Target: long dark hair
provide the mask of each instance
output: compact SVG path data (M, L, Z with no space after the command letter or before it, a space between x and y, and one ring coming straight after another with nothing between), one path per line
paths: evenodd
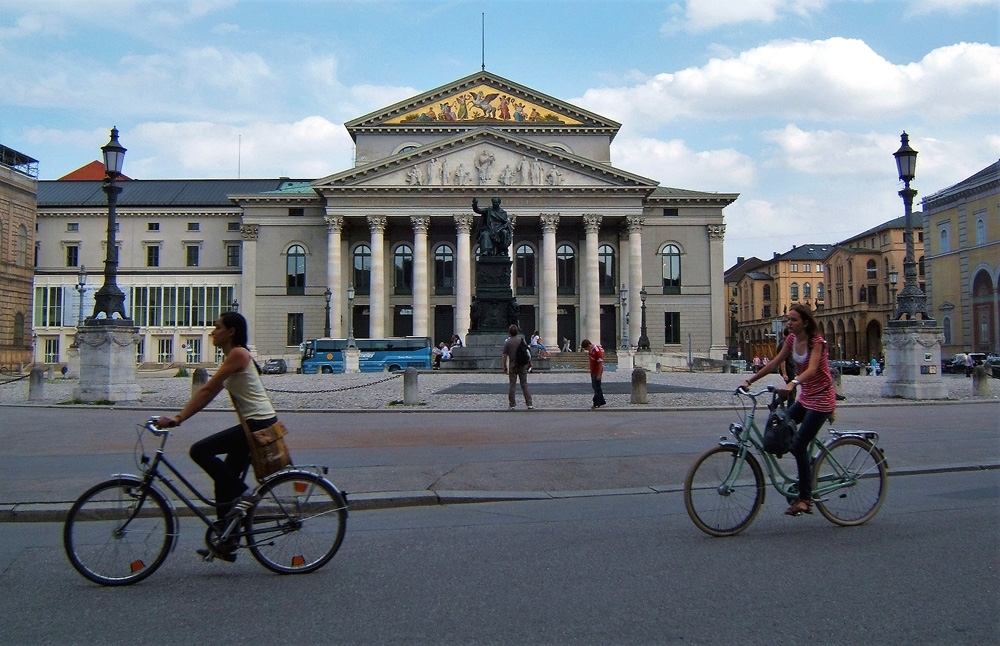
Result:
M804 323L804 329L807 335L810 340L818 334L819 327L811 311L807 306L800 304L795 304L790 307L790 309L799 313Z
M235 346L243 347L249 351L248 342L248 323L243 315L235 311L227 311L220 315L222 323L225 328L234 330L233 342ZM254 364L259 374L261 373L261 369L256 360L251 357Z

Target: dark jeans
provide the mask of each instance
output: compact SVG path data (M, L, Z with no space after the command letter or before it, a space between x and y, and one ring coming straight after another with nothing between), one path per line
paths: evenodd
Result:
M606 401L602 389L602 378L592 375L591 374L592 387L594 391L593 400L593 405L596 407L605 405Z
M247 489L242 477L249 464L249 450L244 429L241 424L213 434L196 442L191 447L189 453L193 461L197 464L213 479L218 518L223 518L232 507L233 501ZM251 431L261 430L275 423L278 418L274 417L267 420L247 419L247 424ZM225 461L217 456L225 454Z
M799 402L795 402L789 409L789 415L798 425L795 439L791 451L796 461L798 472L799 499L808 501L812 500L812 491L811 487L812 473L811 461L808 448L810 443L816 436L822 426L830 417L832 413L815 411L806 408Z

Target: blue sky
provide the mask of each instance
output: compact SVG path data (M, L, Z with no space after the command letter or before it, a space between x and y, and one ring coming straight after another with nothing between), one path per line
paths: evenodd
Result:
M480 70L482 54L481 21L484 12L486 70L623 123L612 149L612 164L674 187L742 194L727 210L726 266L740 256L769 257L796 244L835 242L902 214L893 156L904 129L920 154L914 186L923 197L961 180L1000 158L1000 0L764 0L453 2L293 0L114 0L0 0L0 143L38 159L41 179L55 179L97 158L114 125L128 150L124 172L134 178L323 177L353 165L353 146L343 122Z

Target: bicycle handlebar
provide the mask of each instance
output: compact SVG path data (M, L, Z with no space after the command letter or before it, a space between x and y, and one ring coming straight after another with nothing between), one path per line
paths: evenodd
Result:
M161 429L156 424L158 417L151 417L145 423L143 427L153 435L158 437L168 435L170 434L170 430L165 428Z
M739 394L747 396L754 400L758 397L766 393L775 393L778 389L773 385L768 385L762 390L755 393L745 389L742 385L737 388L735 392Z

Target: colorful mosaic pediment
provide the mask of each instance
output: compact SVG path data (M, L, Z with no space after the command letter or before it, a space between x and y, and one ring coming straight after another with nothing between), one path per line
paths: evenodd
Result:
M519 123L543 125L582 125L580 121L487 85L483 84L436 101L431 104L384 122L390 124L439 123L460 122L466 124L493 124L504 123L515 125Z

